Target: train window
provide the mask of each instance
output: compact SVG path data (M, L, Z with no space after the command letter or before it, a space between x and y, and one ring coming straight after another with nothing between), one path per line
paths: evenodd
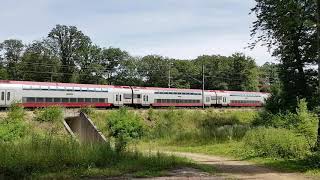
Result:
M10 92L7 92L7 101L10 101Z
M122 95L119 95L119 101L122 101Z
M104 103L105 101L105 99L103 98L99 98L99 103Z
M61 102L61 98L54 98L54 102Z
M94 98L93 97L92 102L96 102L94 103L99 102L99 99L98 98Z
M67 103L69 102L69 98L62 98L62 102Z
M102 88L102 92L108 92L108 89L104 88Z
M53 99L51 98L45 98L45 102L53 102Z
M132 95L130 94L124 94L124 99L131 99L132 97Z
M85 102L91 102L91 98L85 98Z
M78 98L78 102L84 102L84 98Z
M141 98L141 94L134 94L134 98L140 99Z
M36 98L36 102L44 102L44 98Z
M26 100L26 102L35 102L35 98L33 97L27 97Z
M73 102L77 102L77 98L70 98L70 102L75 103Z
M146 101L148 101L148 94L146 97Z

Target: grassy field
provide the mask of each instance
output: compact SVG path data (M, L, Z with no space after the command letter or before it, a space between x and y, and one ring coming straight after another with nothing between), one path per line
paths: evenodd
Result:
M191 167L214 174L214 168L204 165L198 165L187 159L162 154L146 153L141 153L135 149L129 149L119 152L114 149L112 143L100 144L80 144L69 137L62 124L62 109L56 107L27 112L18 107L12 107L8 113L2 115L0 122L0 179L71 179L76 178L123 177L127 178L134 177L150 177L166 175L169 171L185 167Z
M151 109L147 110L128 110L141 117L146 127L147 131L139 141L133 141L130 146L145 151L151 150L189 152L230 157L241 160L247 160L253 162L283 171L298 172L320 176L319 170L320 164L319 165L320 155L316 152L311 152L309 144L315 140L304 136L309 133L311 138L316 132L316 127L313 114L304 109L300 110L296 114L269 116L267 120L272 121L276 121L277 126L256 125L257 121L262 121L265 115L261 111L246 109L234 110L226 109L222 110L208 109L204 110L192 109ZM109 134L106 124L111 114L118 110L113 111L96 111L91 114L92 119L103 132L105 134ZM287 121L294 125L283 128ZM299 124L303 124L302 128Z

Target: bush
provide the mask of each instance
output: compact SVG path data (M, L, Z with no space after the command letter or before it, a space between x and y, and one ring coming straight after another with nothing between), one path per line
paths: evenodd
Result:
M289 129L294 131L298 134L304 137L307 141L310 147L312 147L316 139L317 127L317 115L309 111L305 99L303 99L298 102L298 106L295 113L287 112L288 113L283 113L273 114L267 111L265 111L261 112L259 116L257 117L253 123L253 125L258 126L262 126L280 128L284 128Z
M35 120L45 122L59 122L63 120L63 109L61 107L55 106L50 106L52 107L42 108L44 109L39 109L35 111L36 117L35 115Z
M116 142L115 147L118 152L123 151L130 140L139 138L143 135L144 131L144 127L143 125L142 118L134 113L135 112L130 112L125 108L121 108L121 109L110 114L108 118L107 124L109 133L109 137L111 137L115 138Z
M82 112L88 115L90 115L94 113L95 111L95 109L91 106L84 106L86 107L81 107L80 110L80 112Z
M13 141L23 137L27 134L27 126L25 122L24 121L24 117L25 113L24 109L20 106L16 104L12 104L10 108L7 116L4 120L0 121L0 141L4 141L5 142L9 141Z
M208 142L222 142L230 140L240 140L244 137L246 133L250 128L249 126L245 125L240 125L236 124L234 125L229 125L210 127L211 128L205 127L201 127L200 132L200 137L204 140Z
M243 140L247 148L253 152L252 156L270 157L291 158L299 158L303 157L309 153L309 149L307 141L302 137L298 136L293 132L289 130L281 128L275 129L277 128L258 128L248 131Z

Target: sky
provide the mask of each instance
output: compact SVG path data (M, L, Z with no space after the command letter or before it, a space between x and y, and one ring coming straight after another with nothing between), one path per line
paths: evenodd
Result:
M257 64L261 65L266 62L276 62L265 47L258 46L252 50L247 48L248 44L253 41L250 37L250 28L255 19L254 15L249 15L250 10L255 4L254 0L26 0L0 0L0 42L6 39L14 38L23 40L24 43L30 43L35 40L39 40L46 37L51 29L55 27L56 24L73 25L90 37L93 42L102 47L118 47L129 52L131 55L138 56L153 54L161 55L166 57L184 59L193 59L201 55L210 55L217 54L229 56L236 52L241 52L256 59Z

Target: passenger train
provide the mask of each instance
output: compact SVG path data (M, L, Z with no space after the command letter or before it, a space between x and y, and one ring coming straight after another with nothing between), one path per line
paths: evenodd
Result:
M269 95L268 93L235 91L207 90L204 91L204 96L202 96L202 90L196 89L185 89L169 88L147 87L123 86L102 85L84 84L64 83L42 82L18 81L0 80L0 107L7 107L14 103L18 103L27 108L34 108L52 106L57 105L67 107L81 107L85 106L102 107L118 107L122 106L145 107L202 107L203 105L206 107L258 107L262 106Z

